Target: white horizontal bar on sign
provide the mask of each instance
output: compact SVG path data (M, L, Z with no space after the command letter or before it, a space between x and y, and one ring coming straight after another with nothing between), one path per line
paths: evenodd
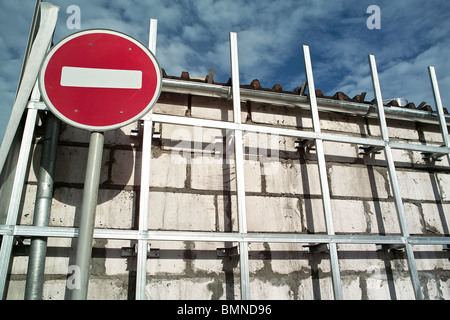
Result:
M62 68L61 80L60 85L66 87L75 87L98 88L136 89L142 89L142 71L138 70L128 70L108 69L90 68L70 67L66 66Z

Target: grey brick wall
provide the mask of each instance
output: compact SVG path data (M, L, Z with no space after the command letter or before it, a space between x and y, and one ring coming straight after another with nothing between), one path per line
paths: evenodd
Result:
M162 137L154 139L152 148L149 229L219 232L237 232L237 220L234 149L226 146L228 133L224 130L155 123L155 129ZM248 228L248 232L326 233L315 150L295 148L295 138L245 132L246 159L244 164ZM324 145L335 232L339 234L398 235L400 231L389 178L383 153L369 156L358 154L358 146L325 141ZM149 299L239 299L239 257L219 258L215 249L234 244L184 241L151 241L151 247L160 249L160 257L147 262L148 283L146 290ZM327 253L309 254L302 250L302 244L250 243L250 287L253 299L333 299L333 295L329 257ZM139 124L106 133L99 197L95 228L136 230L139 213L141 153L141 139L129 134ZM424 161L418 152L393 150L396 167L410 233L419 236L450 236L450 173L446 159L435 163ZM414 294L410 281L405 253L401 251L377 251L375 245L341 244L338 251L344 299L414 299ZM89 138L87 133L63 124L59 148L50 226L78 227ZM136 273L136 257L121 257L121 248L132 246L134 241L95 239L88 299L133 299ZM450 263L448 251L443 251L441 246L413 246L422 288L426 300L450 299ZM227 121L232 121L232 101L201 97L163 93L153 112L164 114ZM66 286L69 266L75 263L76 239L50 238L49 243L44 290L44 299L65 299L70 294ZM312 121L306 110L242 102L242 119L248 123L312 131ZM380 138L377 119L331 113L320 114L322 131L347 135ZM441 145L441 137L437 126L389 120L389 133L392 140ZM36 191L36 174L39 163L41 146L37 139L24 196L20 224L31 225ZM27 256L14 256L7 299L23 299L27 267ZM225 137L223 144L216 137Z

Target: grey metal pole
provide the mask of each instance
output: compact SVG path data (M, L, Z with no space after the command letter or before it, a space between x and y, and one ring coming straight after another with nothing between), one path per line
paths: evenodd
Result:
M242 130L237 128L234 132L235 155L236 171L236 187L237 195L238 217L238 226L240 234L247 234L246 200L244 174L244 151ZM230 50L232 74L233 105L234 123L239 125L242 123L241 114L241 108L239 70L238 49L237 33L233 32L230 32ZM246 241L240 241L239 244L240 268L241 300L251 300L250 289L250 281L249 264L248 247L249 243Z
M326 164L323 143L323 139L315 139L316 150L319 175L322 197L322 202L325 219L327 234L330 235L335 235L331 203L329 186L327 177ZM314 133L321 133L320 123L314 79L310 54L309 46L304 45L303 50L305 69L307 80L311 113L313 124ZM335 300L341 300L343 299L341 279L339 265L337 248L337 244L329 241L330 263L332 274L332 281Z
M410 236L402 199L394 162L391 149L389 145L389 137L382 97L380 84L375 57L374 55L369 55L369 60L375 97L377 106L377 111L382 138L385 143L384 151L393 193L401 232L406 241L405 246L405 250L407 254L407 260L413 288L417 300L423 300L423 294L421 290L421 286L413 251L411 243L408 241Z
M435 69L433 66L429 66L428 69L432 88L436 106L443 141L446 147L450 147L450 141L449 139L447 123L445 119L445 115L443 110L443 106L441 97L437 78ZM447 158L450 165L450 154L447 154Z
M60 130L60 121L54 115L49 112L46 118L45 131L42 149L41 161L38 176L38 182L33 221L33 226L49 226L50 212L53 194L53 178L56 159L56 154ZM47 247L47 237L35 237L31 239L28 265L25 295L25 300L41 300L42 296L44 277L45 260Z
M97 203L101 169L102 158L104 142L104 134L99 132L92 132L90 138L90 143L87 164L82 206L81 211L81 217L76 255L76 265L79 269L79 285L75 286L72 293L72 300L86 300L88 289L90 264L92 249L95 216Z

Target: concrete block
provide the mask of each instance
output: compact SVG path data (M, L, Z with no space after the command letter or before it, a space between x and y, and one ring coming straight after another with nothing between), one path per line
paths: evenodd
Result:
M209 289L217 285L216 280L208 277L202 278L195 278L191 279L187 278L182 279L178 278L172 279L161 279L151 280L146 287L146 300L210 300L214 297L217 300L224 300L225 284L223 280L221 284L222 290L217 290L217 292L213 292ZM235 292L239 292L238 288Z
M411 279L409 276L409 274L405 275L400 274L396 277L394 277L394 288L392 296L392 300L414 300L415 298L413 287L411 283ZM391 300L391 297L386 298Z
M7 284L6 296L6 300L13 300L11 301L19 300L23 301L25 293L26 281L25 279L21 280L17 279L11 279Z
M265 173L266 191L272 193L304 194L310 194L319 195L321 194L320 183L317 164L302 164L293 161L283 162L274 162L263 163L263 172Z
M75 264L76 254L76 242L78 241L71 238L48 238L47 246L47 256L45 262L45 275L65 275L69 273L68 269L70 264Z
M42 154L42 145L38 144L33 144L31 147L30 155L31 161L28 174L25 181L34 183L37 182L39 172L39 168Z
M319 277L312 278L311 276L305 279L301 279L299 282L298 291L293 295L296 300L334 300L334 295L333 291L332 278L327 274L321 272L320 265L317 271Z
M344 162L351 163L355 162L355 158L359 158L358 150L358 146L346 143L333 142L329 141L325 141L323 142L325 157L326 161L339 162Z
M413 140L418 141L419 137L419 133L416 126L414 122L403 121L390 119L387 119L387 124L389 137L392 139ZM370 135L376 137L381 137L381 131L378 119L370 118L368 121L368 132L370 132Z
M363 197L366 198L388 198L391 194L388 181L386 169L370 168L356 165L348 166L332 165L328 172L329 172L330 182L330 191L333 196Z
M422 288L425 287L424 294L424 299L427 300L445 300L445 297L448 296L449 291L450 291L448 286L443 288L442 284L446 284L445 282L441 284L440 277L439 276L435 277L429 276L431 277L426 278L426 282L425 286L421 284Z
M142 159L142 154L140 151L130 150L113 150L113 156L114 160L111 167L111 183L115 185L140 185L140 171Z
M441 199L445 201L450 199L450 174L438 173L436 176L440 192ZM436 194L435 190L433 189L433 193ZM430 180L433 182L431 177L430 176ZM435 186L434 183L433 183L433 187Z
M294 276L301 278L310 277L312 272L311 269L314 264L316 268L319 268L324 274L330 272L330 264L320 255L313 255L303 252L303 243L251 243L249 248L250 252L250 272L255 274L258 272L264 273L269 269L275 274L279 275Z
M247 216L247 224L249 232L302 232L300 209L300 203L298 199L294 198L257 197L253 196L246 196Z
M43 289L43 300L66 300L70 298L68 295L70 291L71 290L67 289L67 285L65 280L47 280L44 282Z
M131 229L134 219L134 210L135 206L134 193L131 191L120 191L116 190L100 189L98 197L98 204L96 212L95 225L96 228L106 228ZM50 226L69 227L75 227L79 225L81 205L83 197L83 190L70 188L56 188L55 195L52 204L50 222Z
M158 100L153 109L153 113L160 114L165 114L179 116L185 116L188 109L188 95L181 94L177 94L162 92Z
M320 126L322 131L339 132L351 133L362 136L367 136L367 130L365 126L365 121L362 117L343 114L333 113L320 113L319 118Z
M216 227L214 196L208 195L172 193L150 192L150 204L149 223L148 227L152 230L174 230L197 231L215 231Z
M133 258L122 257L121 254L122 247L130 247L138 241L130 240L116 240L108 239L103 247L104 247L106 252L104 259L100 258L98 260L97 268L101 270L104 274L106 276L128 275L132 271L136 271L136 268L132 261ZM101 241L105 241L103 238Z
M267 300L295 300L294 293L288 284L278 283L274 284L270 279L253 279L250 283L250 290L252 294L252 300L258 300L262 301Z
M57 160L55 166L55 182L76 183L84 183L88 153L88 148L76 147L66 147L60 146L58 149ZM108 177L109 150L104 149L103 153L100 180L100 184L101 184L107 181Z
M236 195L231 195L229 196L217 196L217 224L219 232L238 232L238 219L237 210Z
M324 148L325 158L327 162L334 162L346 164L363 164L367 166L372 166L387 167L387 164L384 149L378 152L365 155L363 154L359 154L359 147L362 146L336 142L324 141ZM446 158L442 158L441 161L434 162L432 165L423 159L422 155L419 151L414 151L398 149L391 149L392 154L396 168L419 168L426 168L431 166L436 167L444 167L448 165L448 162ZM306 160L317 161L317 156L314 150L310 150L305 156Z
M67 188L56 188L54 192L54 197L52 203L50 221L50 226L73 227L78 226L81 212L80 213L83 196L83 189Z
M54 180L55 182L74 183L84 183L88 152L88 148L82 147L62 146L58 146L56 159ZM33 182L37 182L37 177L39 172L42 146L40 145L35 145L33 155L32 163L29 171L29 175L26 181ZM102 163L100 181L101 184L107 181L108 177L109 150L104 148L102 159Z
M35 206L36 194L37 190L37 186L35 185L26 184L24 187L24 195L22 198L22 211L19 218L19 224L24 225L32 225L33 223L33 218Z
M365 279L366 293L367 299L372 300L395 300L396 298L395 290L395 286L392 280L386 278L386 275L381 275L377 274L375 275L371 275L369 278Z
M22 275L27 273L28 260L28 256L14 256L12 257L11 268L11 274L16 275Z
M346 276L344 277L343 278L341 274L341 278L342 292L343 300L361 300L361 296L362 296L360 285L360 281L359 277L354 276L350 277Z
M398 221L396 208L394 202L379 202L351 200L344 200L332 199L331 202L333 218L333 223L335 228L335 232L344 233L352 233L387 234L398 235L401 233ZM322 200L318 199L303 199L302 208L302 215L303 225L306 230L313 233L326 232L325 218L323 212ZM404 210L410 234L422 234L422 220L419 208L415 204L404 203Z
M216 142L216 137L222 137L227 136L227 130L208 128L197 126L188 126L168 124L161 124L161 149L166 150L180 152L188 159L194 151L198 155L202 155L209 156L214 155L215 150L218 148L222 153L228 151L234 150L234 147L230 148L224 148L223 146L219 146Z
M132 130L139 130L140 121L136 121L115 130L111 130L104 133L105 142L104 140L105 145L118 146L128 146L135 147L140 144L140 139L132 134Z
M105 145L109 145L114 146L119 145L134 146L139 143L139 139L131 134L131 131L138 128L138 121L136 121L120 128L114 130L110 130L104 133L104 141ZM63 123L61 126L60 141L66 143L89 144L90 138L91 133L86 130L76 128L67 124Z
M267 124L281 126L285 126L297 128L312 128L311 115L305 110L301 110L296 108L292 108L280 106L275 106L251 102L251 118L252 122L259 124Z
M439 192L437 184L434 175L430 173L424 172L412 171L396 170L401 195L403 199L422 200L439 200Z
M89 282L89 288L87 298L87 300L128 300L128 289L129 281L128 276L124 277L117 277L113 279L103 278L105 279L99 278L90 277Z
M298 158L298 152L295 146L295 141L299 139L294 137L282 136L270 134L251 132L244 132L244 153L247 158L253 160L259 160L262 162L280 161L280 158Z
M440 128L441 127L437 124L423 124L419 123L417 124L419 131L419 133L423 141L425 141L428 143L433 142L438 144L439 145L444 145L442 134ZM448 131L450 132L450 127L447 127Z
M438 204L430 203L421 203L422 210L423 214L424 224L425 224L424 228L428 231L434 234L444 235L446 236L450 235L450 204L446 204L436 203Z
M226 161L221 159L217 159L206 157L197 157L192 159L191 170L191 186L193 189L216 190L236 190L235 173L234 162L232 167L230 160Z
M191 102L191 116L195 118L199 118L232 122L234 121L233 102L232 100L221 99L208 97L193 96ZM246 103L241 101L241 118L243 123L245 123L248 115Z
M373 234L387 234L400 235L401 231L398 218L397 210L394 202L365 202L366 210L370 233ZM423 234L423 223L421 211L418 206L412 203L403 202L403 207L406 220L410 234Z
M222 248L226 247L223 242L190 242L185 245L193 251L185 251L186 254L190 254L192 260L186 259L186 270L192 270L196 274L206 274L212 277L218 277L222 275L222 273L226 267L226 264L229 258L222 258L217 256L217 248ZM236 257L237 261L239 259Z
M377 274L386 276L386 263L389 263L389 256L381 252L376 252L376 244L338 244L339 262L340 269L342 274L348 275L365 273L370 274ZM406 267L406 261L400 260L399 265Z
M151 159L150 176L150 187L163 187L184 188L186 182L187 174L186 165L187 167L187 159L179 155L166 154L164 153L158 157L154 157Z
M215 190L236 191L236 172L234 160L228 160L206 157L196 157L191 160L191 186L193 189L206 190ZM261 171L259 162L247 160L244 163L244 176L245 188L247 192L261 192Z
M439 300L449 300L450 298L450 280L447 276L447 278L441 277L440 281L439 282L438 293L440 293Z
M134 192L122 190L123 191L101 189L99 192L98 201L99 205L97 206L95 224L97 228L120 229L131 229L133 226L135 218L135 211L136 205Z
M394 160L395 167L398 168L409 168L413 166L411 165L416 165L425 164L425 163L420 153L412 151L399 149L391 149L392 156ZM384 152L381 152L381 154L376 156L380 156L382 162L385 159Z
M442 245L414 245L413 250L414 250L415 258L416 265L419 272L422 273L434 274L436 276L441 276L440 270L450 270L450 260L444 255L445 251L442 250ZM450 286L446 289L450 290Z
M179 154L174 154L162 153L157 156L153 155L150 165L150 187L163 187L182 188L185 186L186 174L186 168L187 160ZM142 153L138 151L118 150L114 150L114 161L112 168L111 180L112 184L140 186L141 182L141 174Z
M404 209L406 220L410 234L422 234L423 232L423 226L422 217L419 206L418 205L411 203L404 203Z
M368 201L364 201L364 209L366 214L368 226L368 231L372 234L379 234L400 235L401 233L395 204L392 202ZM407 217L409 212L407 209L406 204L404 204L405 214ZM419 219L419 214L415 219Z
M162 278L167 277L170 275L186 275L186 261L184 260L187 255L186 252L186 243L179 241L150 241L151 248L160 248L160 257L157 259L151 259L147 260L147 271L148 275L152 278Z
M63 122L61 124L60 134L59 138L61 142L78 143L84 143L88 144L90 140L90 132L86 130L79 129L72 126Z
M364 211L364 205L362 201L344 200L332 200L331 202L332 206L333 222L336 233L348 233L352 234L357 233L366 233L368 228Z
M309 233L326 233L326 228L325 217L323 211L322 199L302 199L301 201L302 223L304 230Z

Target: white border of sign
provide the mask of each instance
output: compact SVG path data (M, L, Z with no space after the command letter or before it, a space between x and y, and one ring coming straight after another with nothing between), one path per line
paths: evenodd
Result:
M44 59L41 68L39 76L39 87L43 100L52 113L64 122L69 124L74 127L91 131L101 132L118 129L131 123L137 121L147 114L153 107L159 98L162 86L162 72L159 64L152 52L144 45L139 41L123 33L107 29L88 29L69 35L56 44L48 53ZM93 33L99 33L112 34L126 39L132 42L142 49L149 57L152 61L155 67L157 76L157 85L155 93L151 101L144 109L144 110L134 117L118 124L107 126L89 126L74 121L61 114L51 102L46 92L45 87L44 75L49 62L55 52L63 45L69 41L77 37L88 34L92 34Z

